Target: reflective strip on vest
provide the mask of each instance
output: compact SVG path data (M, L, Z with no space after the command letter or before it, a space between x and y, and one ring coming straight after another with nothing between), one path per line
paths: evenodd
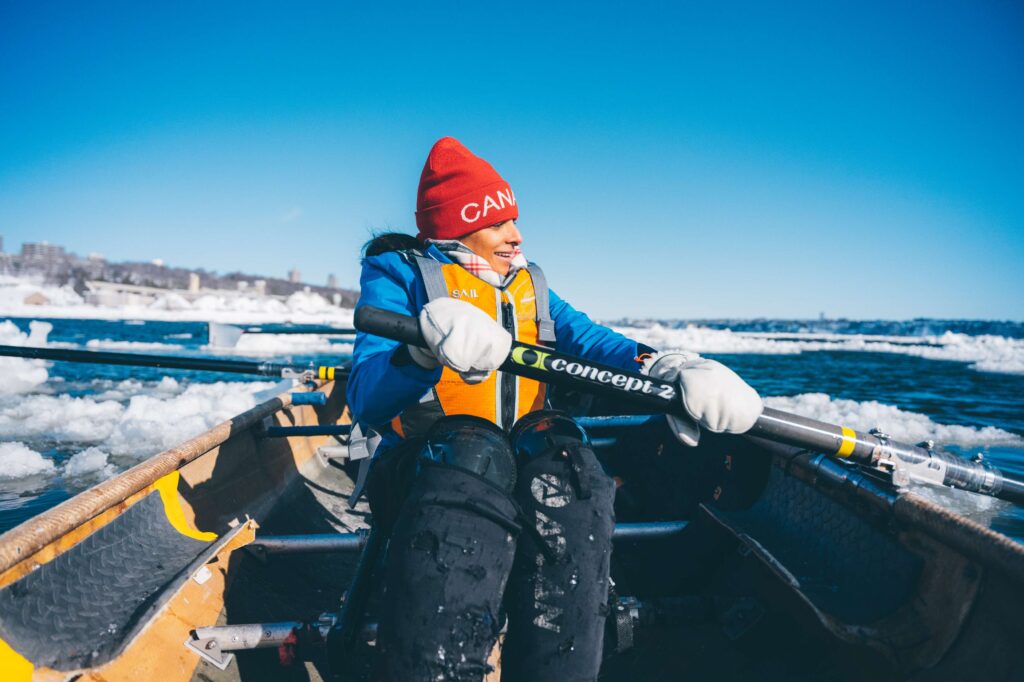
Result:
M401 436L421 435L439 416L461 414L479 416L508 430L519 417L544 406L545 385L537 381L497 371L479 384L466 384L455 371L445 367L433 391L392 421L392 429ZM423 256L415 256L415 263L419 268L429 301L445 296L462 300L480 309L499 324L503 324L502 303L510 306L512 332L515 340L536 345L540 340L540 328L547 328L553 344L553 325L550 321L546 283L542 273L534 266L519 271L505 289L498 289L471 274L460 265L443 263ZM538 295L538 289L543 288L543 295ZM503 386L511 395L504 395Z

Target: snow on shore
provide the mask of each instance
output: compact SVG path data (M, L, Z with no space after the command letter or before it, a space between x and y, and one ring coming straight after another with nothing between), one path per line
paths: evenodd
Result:
M282 323L351 325L352 310L335 306L318 294L304 291L296 292L283 301L271 297L254 295L240 296L207 294L191 302L170 290L148 305L129 305L121 307L107 307L88 304L68 286L56 287L32 278L22 278L0 275L0 316L22 317L124 320L189 321L215 321L225 323ZM35 301L45 301L37 305L29 303L35 295Z
M920 337L906 336L894 337L857 334L825 334L803 333L770 334L754 332L737 332L726 329L713 329L696 325L674 328L654 324L647 327L618 327L617 331L655 348L688 350L701 353L776 354L784 355L818 351L851 351L901 354L935 360L968 362L972 369L979 371L1018 374L1024 373L1024 340L993 335L971 335L949 332L940 335Z

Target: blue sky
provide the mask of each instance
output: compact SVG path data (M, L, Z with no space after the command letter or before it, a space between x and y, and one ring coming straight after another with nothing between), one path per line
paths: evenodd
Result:
M433 140L451 134L489 161L510 181L519 200L526 255L544 266L554 290L596 317L804 317L828 316L1024 318L1024 6L1014 2L866 3L513 3L482 9L482 3L165 3L3 3L0 8L0 228L7 250L41 239L116 259L162 259L175 265L282 275L294 265L316 283L333 271L346 286L358 282L358 247L374 229L414 229L415 185Z

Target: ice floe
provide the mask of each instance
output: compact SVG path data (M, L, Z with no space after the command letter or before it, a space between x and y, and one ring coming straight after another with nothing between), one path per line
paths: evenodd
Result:
M25 393L33 390L47 380L49 375L44 362L12 357L0 357L0 395ZM46 346L46 339L53 326L48 323L36 321L30 322L30 333L26 334L9 320L0 321L0 344L15 346Z
M20 442L0 442L0 480L23 478L31 476L52 474L56 472L56 466L52 461Z
M822 393L808 393L792 396L779 396L767 397L763 400L767 406L834 424L841 425L866 432L877 426L894 439L911 443L932 440L939 444L972 447L993 445L1024 446L1024 437L995 427L976 427L938 423L923 414L902 410L895 406L875 401L862 401L834 398Z
M137 461L178 444L256 405L255 394L275 385L271 382L221 382L206 384L192 384L182 388L175 380L167 378L153 386L130 380L105 388L94 396L82 397L38 395L0 397L0 439L13 442L0 443L0 477L15 478L40 474L55 474L57 470L54 464L21 441L59 444L65 448L82 447L66 464L65 474L75 476L91 473L113 474L116 468L107 460L110 455Z
M339 337L310 334L264 334L242 334L234 348L214 346L205 346L202 350L215 354L260 355L297 355L324 354L336 356L350 356L353 350L353 344L337 340Z
M108 454L98 447L92 446L72 456L64 466L64 476L69 477L79 477L90 476L102 478L108 478L116 472L116 467L108 462Z
M155 351L164 352L182 350L184 347L178 344L169 344L157 342L143 342L119 340L107 339L91 339L86 343L86 347L90 349L105 350L126 350L134 352L151 352Z
M934 360L967 362L974 370L1003 373L1024 373L1024 340L992 335L971 335L949 332L937 336L905 337L847 334L737 332L727 329L714 329L696 325L674 328L655 323L645 327L620 327L616 329L623 334L658 349L681 349L704 353L771 354L795 354L818 351L846 351L896 353Z

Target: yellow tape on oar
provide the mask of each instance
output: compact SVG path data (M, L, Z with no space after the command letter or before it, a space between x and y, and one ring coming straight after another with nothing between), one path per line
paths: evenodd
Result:
M335 376L335 367L320 366L318 369L318 375L321 380L334 380Z
M193 529L186 520L177 491L181 471L176 470L157 480L154 484L160 495L166 517L173 527L181 534L194 539L207 542L217 539L217 534L212 532L203 532Z
M842 426L841 429L842 433L840 445L835 454L840 457L849 457L854 451L856 443L856 432L848 427Z

